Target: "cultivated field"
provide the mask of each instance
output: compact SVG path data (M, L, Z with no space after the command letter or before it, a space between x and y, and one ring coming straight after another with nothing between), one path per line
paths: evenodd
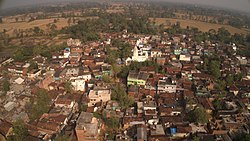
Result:
M199 29L201 31L206 32L210 29L214 29L217 30L222 27L223 27L229 31L232 34L236 33L241 34L249 34L250 32L250 30L244 29L240 29L233 27L229 25L224 25L209 23L203 22L192 20L183 20L179 19L163 18L156 18L155 21L158 24L162 24L167 25L169 23L173 24L179 21L182 28L186 28L187 26L191 27L195 27ZM150 19L153 21L153 18Z
M48 29L47 25L53 23L57 26L57 30L59 30L64 27L69 26L68 19L69 18L55 18L56 19L58 19L56 23L54 23L54 22L54 18L51 18L50 19L46 19L36 20L29 22L23 21L25 22L13 22L13 20L8 19L4 19L4 21L1 25L0 23L0 31L3 31L3 29L6 29L8 34L11 36L12 36L15 29L20 30L27 30L31 28L38 27L43 30L46 31L48 31ZM96 17L85 17L83 18L76 18L78 22L78 20L83 20L93 18L98 18ZM73 23L69 24L72 25Z

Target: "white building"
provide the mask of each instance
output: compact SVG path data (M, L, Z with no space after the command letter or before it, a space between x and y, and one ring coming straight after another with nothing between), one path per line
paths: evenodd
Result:
M172 79L167 78L163 78L163 79L158 81L158 86L157 84L158 90L159 92L163 92L174 93L176 92L176 87L177 89L176 83L171 80Z
M76 79L72 81L71 82L71 83L75 91L85 91L85 80L83 79Z
M35 70L33 70L28 73L27 72L28 78L32 79L36 78L41 74L41 70L39 69Z
M65 48L64 51L63 58L69 58L71 51L70 53L70 48Z
M148 60L149 56L149 51L150 53L151 47L149 46L145 46L144 43L145 41L140 39L138 40L137 41L135 48L134 46L133 52L132 61L143 62L147 60Z
M4 105L5 110L9 112L10 111L14 108L15 108L15 103L13 102L8 102L8 103Z
M179 60L182 61L191 61L191 55L180 55L180 56Z

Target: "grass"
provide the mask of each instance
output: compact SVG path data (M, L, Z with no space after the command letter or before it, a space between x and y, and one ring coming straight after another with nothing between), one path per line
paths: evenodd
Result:
M179 21L182 28L186 28L187 26L191 27L195 27L199 29L201 31L206 32L210 29L214 29L217 30L222 27L223 27L229 31L232 34L238 33L239 34L245 34L245 35L250 33L250 30L248 29L241 29L233 27L229 25L224 25L209 23L199 21L191 20L172 19L170 18L157 18L155 19L156 24L164 24L166 25L169 21L172 24L177 23L175 22ZM150 18L150 20L154 20L153 18ZM167 25L166 27L168 27Z

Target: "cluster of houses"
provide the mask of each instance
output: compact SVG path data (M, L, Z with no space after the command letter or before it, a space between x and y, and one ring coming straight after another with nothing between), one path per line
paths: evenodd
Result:
M213 43L208 41L200 44L194 42L191 35L176 35L169 37L163 38L159 36L146 36L129 34L123 35L112 34L106 35L109 39L104 42L92 42L83 45L80 40L74 39L69 39L64 50L53 53L50 60L41 56L37 56L31 59L38 67L31 67L30 61L20 62L16 62L11 58L3 61L0 66L10 77L10 90L5 93L1 90L0 109L0 139L6 139L13 134L12 129L12 123L20 119L25 121L29 134L24 140L53 140L58 136L64 134L70 136L73 140L86 141L108 139L108 134L102 135L102 131L105 130L105 124L102 119L95 116L95 112L100 111L105 111L105 118L113 117L118 118L120 122L119 131L115 135L115 140L120 141L161 141L190 139L194 135L198 137L202 140L214 140L229 141L234 139L243 133L249 133L250 127L250 100L250 76L249 59L236 54L238 47L234 44L223 46L217 43ZM127 94L136 102L133 106L126 109L122 109L119 102L112 100L112 90L115 84L113 83L105 83L102 78L105 76L112 79L114 75L111 64L106 63L107 53L104 45L110 45L113 38L122 38L134 46L129 57L122 60L117 59L117 63L121 66L128 65L133 61L140 62L149 61L153 61L159 64L164 72L158 72L153 66L143 67L135 71L130 70L126 80ZM217 82L213 76L198 69L198 68L204 64L204 55L207 55L216 53L222 61L220 68L221 76L225 77L229 74L234 74L245 73L244 78L226 87L226 95L222 98L218 97L222 92L216 88ZM36 96L36 92L40 89L46 89L51 100L50 105L50 110L45 113L39 118L31 121L26 108ZM198 123L190 122L188 113L201 106L204 108L208 116L209 123ZM220 99L222 107L219 110L214 104L215 99ZM232 52L231 57L224 52ZM5 77L2 72L1 81ZM119 81L120 84L126 81Z

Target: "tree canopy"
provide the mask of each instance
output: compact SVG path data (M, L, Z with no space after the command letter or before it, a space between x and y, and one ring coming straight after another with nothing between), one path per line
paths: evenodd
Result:
M38 118L43 114L47 112L48 112L50 105L50 99L48 95L48 92L44 89L38 89L36 93L36 97L34 101L31 106L30 117L31 120L34 120Z
M203 123L208 123L208 116L205 110L202 106L200 106L194 109L194 110L189 113L189 119L193 122L200 123L205 124Z
M4 79L2 87L3 91L5 91L6 92L10 90L10 82L6 79Z
M17 120L17 121L13 123L13 131L14 135L13 137L13 141L23 141L28 134L28 130L25 126L24 122L21 120Z
M113 89L112 91L111 98L113 100L117 100L120 104L122 108L127 108L133 104L134 104L134 100L130 97L129 97L124 88L121 84L117 84Z

